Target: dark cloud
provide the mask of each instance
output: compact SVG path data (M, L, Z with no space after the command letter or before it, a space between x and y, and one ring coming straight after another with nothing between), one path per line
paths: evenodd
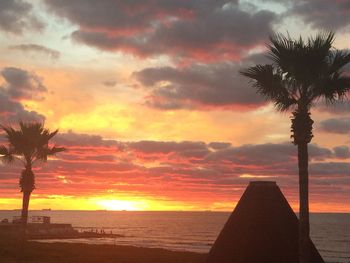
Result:
M40 30L44 27L43 23L36 18L32 13L32 5L26 1L18 0L0 0L0 29L9 32L19 34L17 33L22 33L24 29L31 29Z
M0 115L3 122L16 122L20 120L27 121L42 121L46 118L44 116L34 111L30 111L26 110L20 101L21 99L34 100L39 100L43 99L43 95L47 90L42 81L40 77L33 73L29 73L29 72L22 69L8 67L0 71L1 76L4 78L5 82L0 85Z
M128 143L128 147L133 150L139 152L151 154L158 153L167 154L173 152L199 151L203 151L203 150L207 152L207 147L205 143L201 142L193 142L189 141L177 142L152 141L139 141L137 142L132 142Z
M342 145L344 146L338 146L333 148L334 154L336 158L345 159L350 158L350 150L348 146Z
M255 108L264 104L264 100L261 96L257 95L255 90L247 84L247 80L238 73L241 66L235 63L221 63L219 64L211 64L207 65L201 64L196 64L189 67L181 68L168 67L152 68L147 68L133 74L133 75L148 91L148 96L145 101L150 106L162 109L196 108L203 109L215 107L221 107L246 109Z
M324 102L322 102L318 105L317 106L318 110L322 111L323 112L328 112L334 114L341 115L345 115L349 113L350 111L350 102L348 101L339 101L332 104L328 104Z
M118 83L114 80L105 80L107 81L103 81L103 85L107 86L108 87L113 87Z
M103 50L128 52L141 57L166 54L185 59L194 59L202 61L213 61L225 59L238 59L241 55L254 46L261 45L272 31L272 24L276 16L274 13L265 10L252 13L242 10L237 1L184 0L178 1L163 0L131 1L114 0L96 1L77 0L73 1L65 0L46 0L49 10L61 17L65 17L73 23L78 24L80 28L71 34L74 40Z
M215 150L218 150L227 148L231 146L231 143L223 142L212 142L208 144L209 147Z
M348 181L349 180L350 170L350 163L348 162L325 162L321 163L311 163L310 166L310 173L313 174L318 175L322 175L327 176L325 175L334 176L346 176ZM344 183L344 180L341 181Z
M34 44L22 44L20 45L14 45L10 46L10 49L17 50L25 52L31 52L43 54L53 59L58 59L60 56L60 52L56 50L40 45Z
M60 159L62 160L66 160L76 162L80 162L99 163L101 162L106 163L115 162L116 159L114 155L110 154L102 154L96 155L92 153L86 154L85 155L81 154L73 154L67 151L66 152L60 153Z
M293 15L301 16L305 22L310 24L314 27L321 30L326 29L336 30L344 28L350 25L350 2L347 0L339 0L335 1L323 0L297 0L292 2L292 7L289 11L290 14Z
M261 64L271 64L272 61L271 60L268 54L269 53L263 52L258 52L260 53L255 53L245 57L244 58L241 62L242 65L243 63L243 66Z
M218 161L228 161L235 164L240 165L259 165L263 166L267 165L272 167L272 166L291 163L295 163L297 159L297 155L296 148L292 143L285 143L281 144L270 144L248 145L243 145L239 147L231 147L220 150L213 152L206 156L206 160L213 162ZM309 145L310 159L321 160L332 157L332 151L328 149L320 147L316 145Z
M15 123L19 121L19 120L28 121L42 121L46 118L44 116L34 111L30 111L26 110L20 102L12 100L4 91L3 91L0 86L0 110L1 124L11 123Z
M43 98L42 95L43 93L47 92L47 88L45 87L41 78L35 74L19 68L8 67L3 69L0 73L5 80L5 83L3 84L2 88L12 99L16 100L23 99L40 100Z
M309 156L310 154L309 158L314 161L324 160L329 158L333 158L333 154L332 150L322 147L319 146L315 144L309 144L308 146ZM294 144L293 147L295 147Z
M70 131L66 133L59 133L54 139L57 144L63 145L69 148L70 147L80 146L89 147L114 147L118 146L121 147L121 143L117 141L113 140L109 140L103 139L100 135L96 135L84 134L75 133L72 131Z
M320 125L321 130L325 131L325 132L341 134L349 134L350 132L350 118L339 118L337 119L328 119L321 122Z

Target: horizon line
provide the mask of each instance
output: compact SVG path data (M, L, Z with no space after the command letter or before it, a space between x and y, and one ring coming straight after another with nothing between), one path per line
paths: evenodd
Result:
M29 212L38 211L44 212L59 211L66 211L87 212L198 212L217 213L231 213L234 211L232 210L119 210L91 209L52 209L48 210L44 209L31 209L33 210L29 210ZM323 212L314 212L310 211L310 214L350 214L350 211L348 212L331 211ZM0 211L21 211L21 209L0 209ZM299 214L298 212L294 212L295 214Z

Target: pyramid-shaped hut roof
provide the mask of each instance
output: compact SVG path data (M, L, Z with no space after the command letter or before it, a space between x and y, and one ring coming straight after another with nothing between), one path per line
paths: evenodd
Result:
M263 181L258 181L250 183L225 225L211 249L207 258L207 263L298 263L298 219L279 188L275 182ZM310 239L310 249L311 263L323 263L324 261Z

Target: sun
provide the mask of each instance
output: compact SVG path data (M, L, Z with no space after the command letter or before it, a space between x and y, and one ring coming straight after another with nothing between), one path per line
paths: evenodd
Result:
M115 211L120 211L124 210L129 211L134 211L139 210L133 202L121 200L102 200L98 202L98 206L99 204L103 209Z

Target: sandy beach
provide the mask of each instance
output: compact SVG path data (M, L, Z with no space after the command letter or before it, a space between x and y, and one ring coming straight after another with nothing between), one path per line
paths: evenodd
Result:
M100 245L77 244L57 243L47 244L49 243L28 242L26 250L26 262L31 263L63 263L98 263L102 262L107 263L115 262L122 263L174 263L178 262L187 263L203 263L207 255L189 252L176 252L163 249L149 248L143 248L128 246ZM1 240L0 243L0 262L5 263L11 263L15 262L16 246L13 241Z

